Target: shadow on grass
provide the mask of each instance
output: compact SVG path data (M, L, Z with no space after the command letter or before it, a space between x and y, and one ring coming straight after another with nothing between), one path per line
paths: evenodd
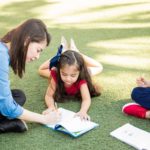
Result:
M20 1L16 2L10 1L11 2L3 6L1 6L0 13L1 11L0 18L0 26L1 30L0 33L8 32L8 30L9 30L27 19L32 18L38 18L38 15L41 13L33 10L39 7L45 6L49 4L53 5L54 4L56 3L52 2L48 2L45 0L41 0L37 1L35 0L31 0L29 1Z

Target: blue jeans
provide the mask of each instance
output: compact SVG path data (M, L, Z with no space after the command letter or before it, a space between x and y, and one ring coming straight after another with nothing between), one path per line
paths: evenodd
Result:
M146 88L141 87L138 87L134 88L131 94L131 98L137 103L141 105L143 107L147 109L150 109L150 87Z

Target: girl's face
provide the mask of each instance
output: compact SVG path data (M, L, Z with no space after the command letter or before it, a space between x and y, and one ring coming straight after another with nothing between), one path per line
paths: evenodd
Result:
M43 50L44 49L46 48L47 44L46 40L43 41L39 43L37 42L31 42L28 47L26 59L26 62L30 62L39 58L40 54Z
M77 81L79 74L80 73L79 70L78 70L76 65L65 65L64 67L60 69L60 74L62 81L63 81L65 86L70 86Z

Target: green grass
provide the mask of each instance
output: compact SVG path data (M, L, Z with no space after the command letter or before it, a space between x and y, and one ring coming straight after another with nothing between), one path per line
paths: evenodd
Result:
M50 45L41 55L40 59L30 64L27 64L26 73L22 81L11 72L10 77L12 88L19 88L24 90L27 96L27 101L24 107L30 110L41 113L46 108L44 102L44 96L47 85L47 81L37 75L37 70L40 64L55 54L60 41L61 35L64 35L68 40L73 37L79 50L89 56L91 56L103 64L104 69L102 73L94 78L96 82L104 88L101 96L92 99L92 104L89 113L93 121L100 123L99 127L76 139L74 139L67 135L53 131L39 124L32 123L28 123L29 131L22 134L13 133L5 134L1 134L0 139L0 149L9 150L13 149L18 150L45 150L49 149L56 150L73 150L77 149L86 150L92 149L99 150L124 150L133 149L133 148L113 138L109 134L111 131L128 122L140 128L150 132L150 124L149 120L143 120L123 115L121 109L124 104L131 102L130 95L132 88L136 86L135 81L136 78L144 73L146 78L150 78L149 71L150 73L150 50L149 46L150 36L150 12L149 8L150 4L147 0L143 1L137 0L118 1L98 1L94 0L90 2L83 0L81 4L79 5L79 0L75 1L55 0L51 1L41 0L28 0L22 1L20 0L8 1L3 2L0 6L0 37L8 31L26 19L36 17L42 19L47 24L48 29L52 36L52 41ZM76 102L69 102L58 105L73 111L78 111L80 107L80 103ZM76 7L80 5L83 7Z

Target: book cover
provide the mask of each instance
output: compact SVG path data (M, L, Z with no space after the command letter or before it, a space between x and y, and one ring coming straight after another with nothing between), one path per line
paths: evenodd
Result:
M136 127L128 123L124 125L111 132L110 135L120 140L125 143L130 145L139 150L150 150L150 133Z
M74 137L78 137L83 134L98 126L100 126L96 123L91 121L86 121L82 120L78 117L74 117L75 113L75 112L62 108L57 109L61 112L61 118L60 122L56 123L58 124L50 125L45 125L48 127L58 131L63 132L70 135Z

